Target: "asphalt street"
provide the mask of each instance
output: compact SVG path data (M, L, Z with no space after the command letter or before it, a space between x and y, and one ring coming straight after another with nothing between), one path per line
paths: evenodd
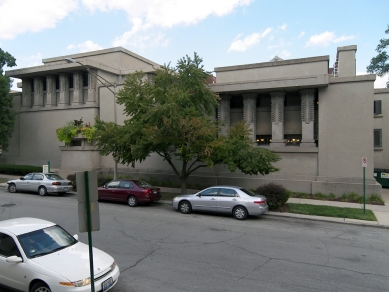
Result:
M268 216L251 217L244 221L238 221L229 216L195 213L184 215L173 210L171 206L162 204L145 205L134 208L121 204L101 202L100 207L100 230L92 233L93 245L105 251L114 257L122 271L118 283L110 292L153 291L163 292L180 291L387 291L389 282L389 234L386 229L381 228ZM0 220L25 216L41 218L56 222L73 234L78 233L82 242L87 243L87 234L78 232L77 204L76 195L39 197L39 195L22 193L10 194L4 189L0 189Z

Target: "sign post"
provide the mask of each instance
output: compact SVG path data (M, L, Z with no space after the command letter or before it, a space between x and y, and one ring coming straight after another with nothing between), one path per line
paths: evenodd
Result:
M363 176L363 200L364 210L364 214L366 213L366 209L365 206L366 202L365 189L366 189L365 184L365 170L367 166L367 157L362 157Z

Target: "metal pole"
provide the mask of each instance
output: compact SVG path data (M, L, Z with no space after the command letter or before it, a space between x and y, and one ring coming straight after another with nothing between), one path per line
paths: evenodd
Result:
M365 189L366 189L365 184L365 171L366 167L363 167L363 198L364 210L364 214L366 213L366 209L365 206L366 202Z
M114 93L113 91L114 97L114 123L117 124L117 115L116 98L116 83L114 83ZM118 179L117 178L117 162L115 158L114 159L114 180Z
M50 173L50 161L48 161L48 173Z
M90 267L91 287L91 292L95 292L94 281L94 276L93 255L92 245L91 226L91 218L90 203L89 188L89 184L88 171L84 171L85 187L86 201L87 221L88 237L89 253Z

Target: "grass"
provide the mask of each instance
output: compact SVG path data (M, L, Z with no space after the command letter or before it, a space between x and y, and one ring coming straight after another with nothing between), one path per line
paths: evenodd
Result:
M347 208L327 206L322 206L303 204L296 204L288 203L289 211L291 213L309 215L323 216L330 217L346 218L353 219L373 221L377 221L377 220L374 214L371 210L365 210L367 214L363 214L363 209L351 208Z
M0 183L4 183L8 181L10 179L4 178L0 178Z

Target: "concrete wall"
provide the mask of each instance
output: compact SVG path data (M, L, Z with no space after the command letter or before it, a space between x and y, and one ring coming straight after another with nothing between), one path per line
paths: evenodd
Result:
M385 88L386 89L374 89L374 100L381 100L382 113L374 116L374 129L382 129L382 147L374 147L374 167L382 169L389 169L389 89Z

